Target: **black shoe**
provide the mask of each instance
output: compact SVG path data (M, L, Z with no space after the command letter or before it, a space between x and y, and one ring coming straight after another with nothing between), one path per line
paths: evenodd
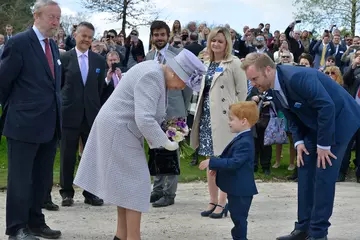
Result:
M215 206L210 210L208 210L201 212L201 216L205 217L209 217L210 213L211 215L216 208L217 206L217 204L211 203L208 204Z
M296 167L292 175L287 177L287 180L293 181L297 182L298 176L298 171L297 167Z
M74 203L74 201L72 197L65 197L64 199L63 197L62 203L61 205L65 207L69 207L73 205Z
M156 208L161 207L166 207L174 204L175 203L174 198L166 197L168 196L164 196L157 201L152 204L152 206Z
M154 203L161 199L163 196L163 194L153 192L152 194L151 192L150 203Z
M121 239L115 236L113 240L121 240Z
M218 206L224 209L223 210L221 213L211 213L209 216L210 218L217 219L223 218L224 217L222 216L227 217L228 213L228 205L227 203L224 207L220 205L216 205Z
M47 210L50 211L57 211L59 210L59 206L50 201L51 202L47 202L43 204L42 208Z
M337 179L337 182L345 182L345 178L346 178L345 174L341 172L340 171Z
M197 166L198 164L198 155L196 151L193 155L192 160L190 163L191 166Z
M85 198L84 203L87 204L94 206L102 206L104 203L104 201L98 197L96 196L94 196L90 198Z
M294 230L289 234L291 235L288 235L276 238L276 240L307 240L308 236L309 235L305 232L298 230Z
M12 236L9 236L8 240L39 240L39 238L37 238L29 231L30 230L26 228L22 228L17 231L16 235Z
M48 239L56 239L60 238L61 234L61 231L49 229L51 228L46 225L43 226L38 228L30 228L30 231L36 236L37 236Z
M265 176L270 176L271 173L269 169L265 169L263 172Z

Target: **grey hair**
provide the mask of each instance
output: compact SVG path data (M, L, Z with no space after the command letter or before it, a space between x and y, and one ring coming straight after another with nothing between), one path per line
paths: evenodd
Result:
M52 5L60 6L59 5L55 0L36 0L36 1L33 7L32 11L33 13L37 13L40 12L40 9L47 6Z

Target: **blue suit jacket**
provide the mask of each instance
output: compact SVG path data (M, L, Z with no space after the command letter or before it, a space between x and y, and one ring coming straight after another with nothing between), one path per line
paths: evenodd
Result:
M217 170L216 180L217 186L223 191L229 194L237 196L252 196L258 193L255 183L254 176L254 163L255 149L253 136L251 131L249 131L241 134L234 138L227 146L220 157L210 157L209 170Z
M320 65L322 53L323 47L322 41L318 41L313 48L313 51L315 55L314 63L314 67L315 69L319 69L320 67L324 67L325 65L325 64L322 66ZM328 43L325 55L325 62L323 63L326 63L326 58L334 54L336 50L333 43L331 42Z
M349 141L350 139L360 126L360 107L346 90L328 76L315 69L282 65L277 67L278 76L280 85L288 102L289 109L284 109L276 98L273 99L278 108L281 108L285 116L290 122L289 128L293 135L294 142L305 139L303 138L310 133L317 135L317 144L323 146L330 146Z
M44 52L38 39L32 28L29 29L16 35L9 40L5 46L0 65L0 103L5 106L5 113L2 117L6 116L4 123L3 135L16 140L34 143L44 143L53 139L55 134L60 138L61 120L60 112L61 102L60 86L61 84L61 68L59 58L59 51L54 41L50 39L50 45L52 53L55 73L55 80L52 74Z
M340 44L339 43L338 52L334 54L336 65L336 66L340 68L343 73L344 68L346 64L345 63L341 61L341 58L344 53L347 49L347 48ZM336 51L336 46L335 49Z

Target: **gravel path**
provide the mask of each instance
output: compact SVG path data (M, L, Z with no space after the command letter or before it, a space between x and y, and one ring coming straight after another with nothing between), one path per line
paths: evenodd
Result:
M208 200L206 183L198 183L179 184L178 193L175 205L165 208L153 209L148 213L143 215L142 226L142 240L167 240L172 239L176 240L185 239L197 240L212 239L216 240L231 239L230 232L232 225L231 218L217 220L200 217L200 212L205 207ZM274 240L277 236L288 233L293 229L297 208L296 203L297 187L296 183L257 183L259 195L255 196L249 217L248 236L250 240ZM112 240L116 225L116 210L115 206L91 207L85 204L78 188L75 199L75 205L70 208L62 208L57 212L45 212L48 225L55 229L61 230L63 234L62 239L69 240L75 239L80 240L96 239L101 240ZM360 240L360 183L339 183L337 189L334 213L331 220L332 224L329 235L329 240ZM6 192L1 192L0 197L0 228L5 230L5 208ZM60 204L61 199L58 193L58 188L53 188L54 203ZM0 233L0 240L8 238Z

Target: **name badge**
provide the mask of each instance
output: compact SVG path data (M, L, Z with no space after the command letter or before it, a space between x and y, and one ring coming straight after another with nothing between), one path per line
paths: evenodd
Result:
M215 72L223 72L223 67L217 67L215 70Z
M100 68L96 68L96 73L100 73Z

